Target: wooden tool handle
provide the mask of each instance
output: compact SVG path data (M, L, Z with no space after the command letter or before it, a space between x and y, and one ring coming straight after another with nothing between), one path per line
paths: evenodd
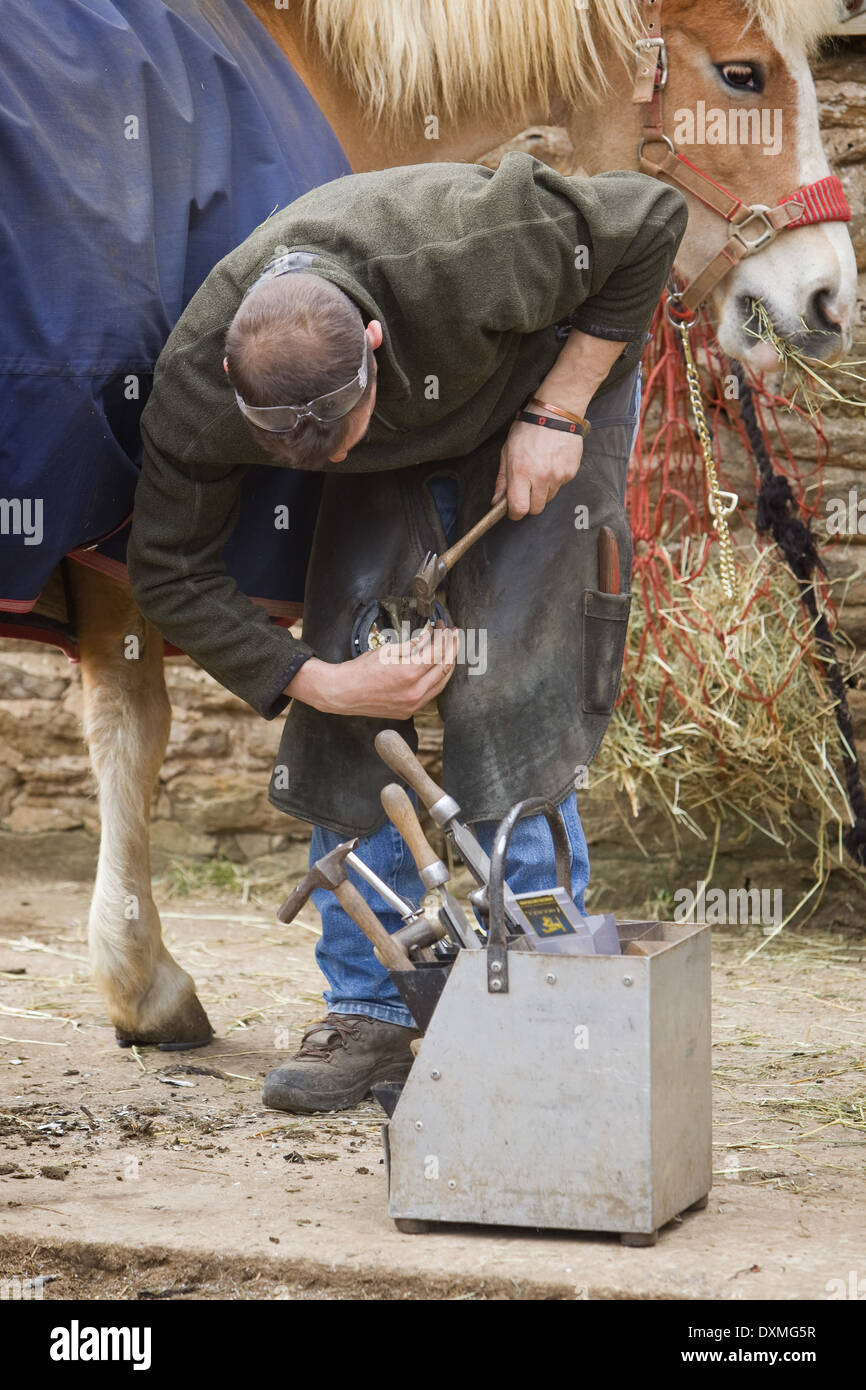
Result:
M454 565L476 541L508 514L508 500L505 496L459 540L440 557L439 566L440 570L443 574L451 569Z
M414 808L404 788L395 783L387 785L381 792L381 802L389 818L406 841L419 872L431 867L439 865L441 861L429 842L421 826Z
M386 729L377 734L374 744L376 751L385 764L412 787L428 809L445 796L445 792L430 777L407 743L395 730Z
M339 902L356 923L374 947L378 957L387 968L397 970L414 969L414 965L403 947L390 936L376 915L352 883L347 879L334 889Z
M309 899L315 885L312 874L308 873L302 881L291 893L277 912L277 920L286 924L290 923Z

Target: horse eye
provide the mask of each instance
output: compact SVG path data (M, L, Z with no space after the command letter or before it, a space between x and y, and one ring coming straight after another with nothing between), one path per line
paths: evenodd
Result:
M741 62L732 62L727 64L717 65L717 70L726 84L735 90L762 93L764 89L764 78L762 70L757 64Z

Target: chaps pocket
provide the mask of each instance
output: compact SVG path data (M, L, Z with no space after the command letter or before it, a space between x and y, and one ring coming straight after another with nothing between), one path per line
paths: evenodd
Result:
M611 714L618 693L631 600L631 594L612 594L585 589L583 608L582 669L582 701L584 711L599 714Z

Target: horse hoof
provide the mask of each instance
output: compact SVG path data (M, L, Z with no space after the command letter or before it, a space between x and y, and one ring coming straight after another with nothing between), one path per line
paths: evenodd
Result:
M117 1044L124 1048L135 1046L155 1046L161 1051L183 1051L196 1049L209 1045L214 1036L214 1031L204 1010L197 997L192 995L172 1020L158 1026L131 1030L118 1028L115 1033Z

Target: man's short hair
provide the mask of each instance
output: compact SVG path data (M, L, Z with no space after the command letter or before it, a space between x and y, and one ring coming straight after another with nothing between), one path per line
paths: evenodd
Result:
M346 385L358 371L366 349L368 370L368 384L355 409L369 400L375 375L372 352L364 338L364 320L356 304L332 282L314 274L291 272L263 282L241 303L226 336L226 356L231 384L249 406L298 406ZM349 415L327 424L307 415L289 432L274 433L245 421L261 447L297 468L320 468L340 449L351 428Z

